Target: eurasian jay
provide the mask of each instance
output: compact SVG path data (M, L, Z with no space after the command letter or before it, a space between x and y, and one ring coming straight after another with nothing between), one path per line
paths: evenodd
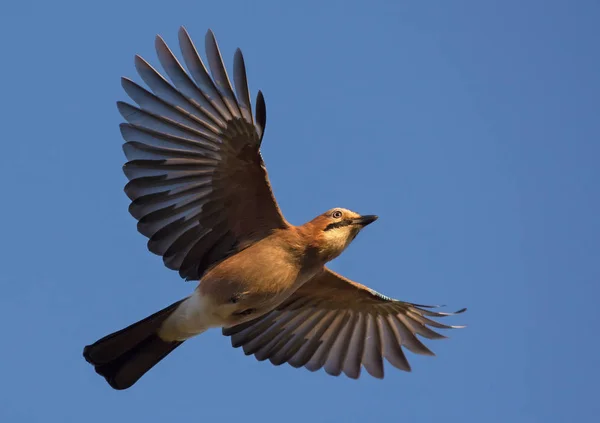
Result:
M314 371L324 367L328 374L358 378L362 367L376 379L384 376L383 357L400 370L411 371L402 347L419 354L434 355L415 335L431 339L444 338L430 328L455 328L430 319L456 314L432 311L430 307L392 299L327 269L326 263L340 255L363 228L378 219L375 215L362 215L343 208L333 208L298 227L286 222L274 198L260 152L266 121L265 99L259 90L253 117L243 57L239 49L235 52L233 72L235 92L230 82L212 31L208 31L205 42L211 77L185 29L181 28L178 36L187 73L160 36L156 38L156 51L170 83L141 57L135 56L135 68L152 92L123 77L122 86L138 107L120 101L117 107L127 123L120 124L126 158L124 172L129 180L124 189L131 201L129 211L138 221L138 231L148 238L148 250L163 257L165 265L185 279L200 281L193 294L146 318L85 347L84 356L114 389L128 389L145 373L185 341L211 328L220 327L235 347L242 347L245 353L278 365L285 363Z

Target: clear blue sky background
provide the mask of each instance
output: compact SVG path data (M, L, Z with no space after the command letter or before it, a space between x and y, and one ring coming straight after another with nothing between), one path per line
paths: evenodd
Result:
M0 266L2 331L0 370L0 421L5 422L333 422L561 422L598 420L598 309L600 273L600 81L600 3L596 1L314 1L226 2L145 0L132 2L16 1L3 4L0 16L1 58L2 234ZM83 346L187 295L193 289L148 251L128 212L116 100L126 99L118 77L135 75L133 56L138 52L155 65L154 36L158 32L176 49L177 29L183 23L201 48L206 28L214 29L228 67L236 46L244 49L252 93L262 88L267 100L268 122L263 151L277 198L287 218L298 225L333 205L381 215L331 267L386 294L409 301L469 307L469 312L451 322L469 324L467 329L450 333L450 340L427 342L438 357L410 356L414 371L408 374L389 367L383 382L366 376L357 381L260 362L243 354L216 330L185 344L128 391L114 392L81 357Z

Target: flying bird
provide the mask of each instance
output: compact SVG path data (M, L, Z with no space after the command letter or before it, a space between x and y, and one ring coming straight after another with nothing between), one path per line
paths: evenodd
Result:
M432 328L459 328L431 320L463 312L449 313L433 311L431 307L393 299L329 270L325 264L340 255L363 229L378 218L374 215L364 215L342 208L333 208L298 227L287 222L275 201L260 150L267 122L264 95L258 90L253 114L243 56L239 48L234 54L232 87L213 33L209 29L204 40L210 74L184 27L179 30L180 48L187 72L160 36L154 41L158 58L170 82L141 57L135 56L135 67L150 91L124 77L121 85L137 106L118 101L117 106L126 123L120 125L127 161L123 168L128 181L124 190L131 201L129 211L138 222L138 231L148 238L148 250L163 257L164 264L185 279L200 282L191 295L142 320L84 347L84 356L115 390L128 389L156 364L185 341L211 328L220 327L235 347L242 347L245 354L280 365L284 363L314 371L323 368L330 374L359 378L362 366L373 377L384 378L383 358L400 370L411 371L403 347L416 354L434 355L416 335L431 339L445 338Z

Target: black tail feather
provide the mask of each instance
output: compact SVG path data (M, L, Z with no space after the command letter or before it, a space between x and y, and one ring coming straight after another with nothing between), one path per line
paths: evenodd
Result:
M176 308L184 300L181 300L162 310L148 317L121 330L107 336L84 348L83 357L95 367L96 372L104 377L112 388L120 390L129 388L150 369L176 348L184 341L176 341L170 342L162 340L156 333L163 322Z

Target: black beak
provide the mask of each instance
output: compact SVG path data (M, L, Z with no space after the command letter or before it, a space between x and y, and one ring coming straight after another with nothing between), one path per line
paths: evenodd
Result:
M364 215L360 217L355 219L353 223L361 226L364 227L372 223L378 219L378 216L374 215Z

